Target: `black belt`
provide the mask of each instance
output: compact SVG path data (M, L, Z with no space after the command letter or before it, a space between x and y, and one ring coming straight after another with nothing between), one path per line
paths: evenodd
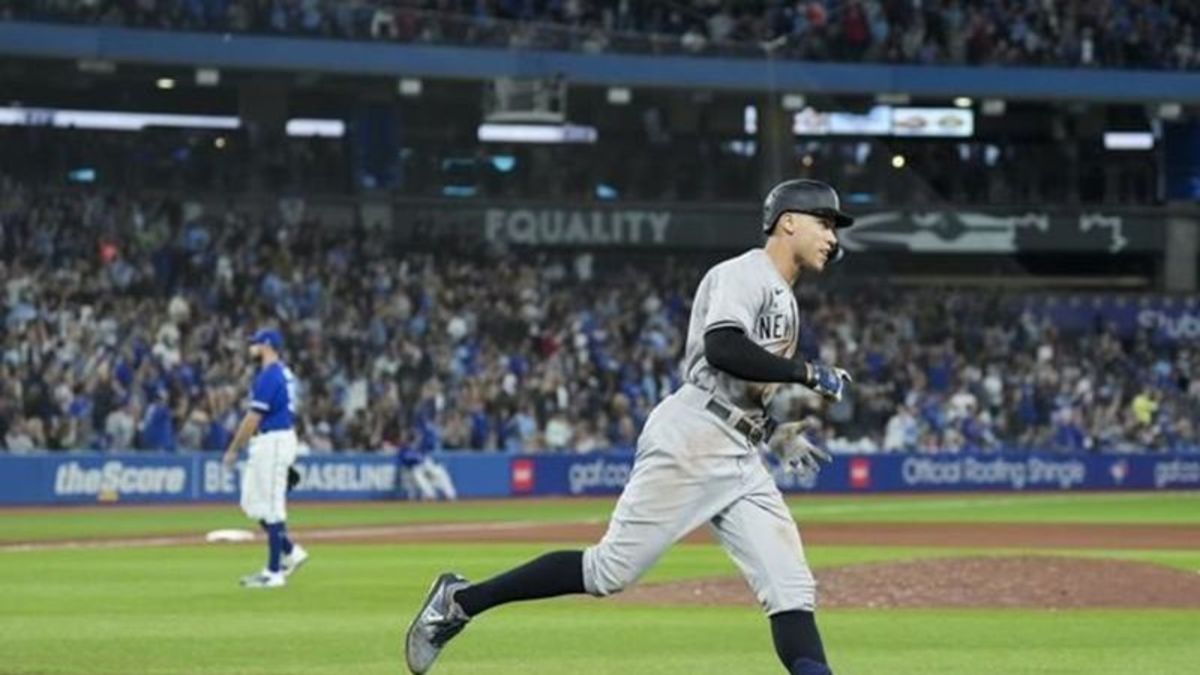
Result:
M714 398L706 404L705 409L732 426L735 430L744 435L753 444L757 444L765 439L768 435L766 425L753 423L746 415L739 416L735 422L729 422L740 410L729 406Z

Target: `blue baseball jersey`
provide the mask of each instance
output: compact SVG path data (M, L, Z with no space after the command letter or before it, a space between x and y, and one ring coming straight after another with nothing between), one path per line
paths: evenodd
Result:
M295 409L297 402L297 384L294 375L282 362L276 361L257 373L252 386L250 408L263 414L259 427L259 433L292 429L294 424Z

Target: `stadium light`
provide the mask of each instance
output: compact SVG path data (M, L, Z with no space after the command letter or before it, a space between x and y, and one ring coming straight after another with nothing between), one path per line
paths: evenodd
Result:
M781 104L784 110L791 111L797 111L802 110L807 106L807 102L805 96L801 94L786 94L782 96Z
M1154 149L1154 135L1150 132L1104 132L1104 146L1106 150L1123 151L1146 150Z
M423 91L423 81L418 78L400 78L397 83L397 91L399 95L406 97L417 97L421 95Z
M626 105L630 103L632 98L632 94L630 89L626 87L609 87L606 96L608 104L617 105Z
M1006 102L1002 99L983 99L981 106L981 113L988 116L1001 116L1005 114L1006 110Z
M206 86L210 87L219 85L220 81L220 70L213 68L197 68L195 72L195 83L199 86Z
M499 142L545 144L586 143L595 143L599 137L595 127L580 125L522 124L508 124L484 123L477 128L477 139L482 142Z
M900 154L897 154L892 157L892 161L891 161L893 168L897 169L901 169L905 167L906 163L906 159L904 155Z
M293 118L286 123L286 134L291 137L316 137L339 138L343 137L345 133L345 124L342 120L324 119Z
M200 115L188 115L157 113L142 113L88 110L72 110L14 107L0 108L0 126L47 126L59 128L74 128L119 131L140 131L148 127L163 127L209 129L237 129L240 125L239 117L232 116Z
M78 71L86 73L107 75L112 74L116 71L116 64L112 61L92 59L82 59L77 62Z
M163 90L170 90L174 88L176 83L174 79L170 78L159 78L156 83L157 88Z
M954 99L954 105L959 108L970 108L973 104L973 100L969 97L961 96Z
M1177 120L1182 116L1183 110L1183 106L1178 103L1161 103L1157 109L1157 115L1160 119L1167 120Z

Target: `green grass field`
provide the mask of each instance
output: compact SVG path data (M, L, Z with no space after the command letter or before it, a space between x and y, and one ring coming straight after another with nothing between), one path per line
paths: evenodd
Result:
M283 590L254 593L237 588L236 578L262 565L259 545L0 551L0 673L250 673L404 673L400 644L404 627L436 573L449 566L478 578L546 550L540 544L318 544L312 545L313 561ZM827 610L819 618L837 675L1189 673L1200 671L1200 610L1086 611L970 610ZM434 672L438 675L544 673L592 675L779 673L764 618L753 608L637 606L579 597L503 608L480 619L449 648ZM799 522L1019 522L1200 524L1200 494L1168 493L895 498L806 498L792 502ZM0 512L0 542L190 533L246 525L233 506L64 510ZM383 504L338 506L295 505L292 528L462 521L579 521L603 519L612 505L605 501L556 502L519 501L454 505ZM693 544L676 547L647 577L647 582L735 574L733 566L715 545ZM968 549L815 546L808 553L815 567L870 561L981 553ZM1200 550L1113 550L1062 553L1123 558L1200 571Z

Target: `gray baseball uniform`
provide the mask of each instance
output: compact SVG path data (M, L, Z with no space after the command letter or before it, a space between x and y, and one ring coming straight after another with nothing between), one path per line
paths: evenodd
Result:
M742 381L709 365L704 356L704 335L713 328L738 327L753 341L778 356L792 357L797 345L798 309L789 283L780 276L763 249L755 249L714 266L700 283L692 307L683 370L684 385L652 410L638 443L634 468L601 541L584 552L584 583L589 593L601 596L616 593L640 578L671 545L706 522L747 579L767 614L815 608L815 581L807 563L794 520L752 440L743 431L748 427L761 428L765 408L778 385Z

